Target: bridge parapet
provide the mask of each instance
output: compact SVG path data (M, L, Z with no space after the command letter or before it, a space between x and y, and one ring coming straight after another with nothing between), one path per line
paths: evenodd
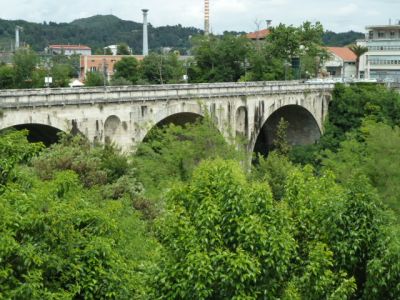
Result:
M0 108L11 108L58 106L90 104L132 102L179 100L232 97L281 94L291 94L313 92L330 92L334 89L334 84L326 83L302 83L298 81L286 81L278 82L255 82L233 83L191 84L151 85L144 86L96 87L52 89L10 90L0 91Z

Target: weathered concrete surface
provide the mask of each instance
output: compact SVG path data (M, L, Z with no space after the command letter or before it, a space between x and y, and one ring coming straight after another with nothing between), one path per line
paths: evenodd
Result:
M22 90L8 90L0 92L0 109L4 112L0 119L0 129L26 124L40 124L50 126L66 132L81 132L92 142L98 141L102 142L113 141L127 151L142 141L151 128L165 119L184 122L186 118L191 119L195 115L203 116L207 110L220 130L227 138L230 133L247 136L249 151L253 150L258 136L271 115L270 132L280 113L272 117L273 113L283 111L290 117L293 123L291 137L294 143L310 142L315 140L315 129L312 124L316 125L321 133L323 121L326 115L334 84L307 84L296 82L251 82L249 83L232 83L175 85L107 87L89 88ZM289 111L279 109L290 106Z

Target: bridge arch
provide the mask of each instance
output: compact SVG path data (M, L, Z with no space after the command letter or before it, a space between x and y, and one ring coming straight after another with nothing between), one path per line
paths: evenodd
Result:
M105 141L106 143L110 143L116 136L118 133L118 131L121 127L121 121L119 117L115 115L108 116L104 123L104 131Z
M152 133L156 128L161 128L170 124L178 125L179 126L183 126L186 124L190 123L192 124L199 120L203 119L204 117L203 115L195 113L189 112L183 112L179 113L173 114L161 120L152 126L151 126L142 140L142 141L146 141Z
M253 153L255 153L267 156L269 152L273 149L273 142L276 137L276 131L281 118L285 119L289 124L287 131L288 142L292 145L303 145L312 144L320 138L321 134L321 130L316 119L310 111L302 106L293 104L280 107L280 108L275 111L267 118L259 132L253 148Z
M8 127L0 130L0 134L9 130L28 130L28 141L33 142L43 142L46 146L50 146L50 145L59 142L59 133L64 132L60 129L49 125L37 123L26 123L24 124L19 124Z
M246 137L248 136L248 112L247 107L243 106L241 106L237 108L236 113L236 120L235 118L236 123L235 125L236 131L236 135L240 135Z

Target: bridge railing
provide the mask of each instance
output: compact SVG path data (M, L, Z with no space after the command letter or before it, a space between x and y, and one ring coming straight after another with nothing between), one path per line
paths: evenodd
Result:
M315 91L329 91L334 88L334 84L328 83L304 83L297 81L277 81L273 82L259 82L225 83L185 84L132 86L68 88L46 89L16 90L6 90L0 91L0 107L6 108L21 107L65 105L139 101L193 99L199 99L217 97L227 97L261 95L292 93L301 93Z

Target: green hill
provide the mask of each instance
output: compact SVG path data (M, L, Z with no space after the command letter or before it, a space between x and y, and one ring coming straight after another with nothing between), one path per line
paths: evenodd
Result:
M345 46L349 45L353 43L358 39L361 39L365 37L363 33L351 31L347 32L340 33L336 33L331 31L326 31L323 37L323 41L326 46Z
M135 22L122 20L112 15L97 15L92 17L76 20L70 23L56 23L52 22L39 24L20 20L12 21L0 19L0 50L10 50L10 45L14 43L14 34L16 25L22 26L24 30L21 34L21 41L30 45L35 51L41 51L50 44L84 44L90 46L95 51L109 45L124 42L134 49L134 53L140 53L142 46L142 24ZM153 27L150 23L149 28L149 47L154 50L163 47L168 47L177 48L184 51L190 47L189 42L189 36L201 34L201 30L191 27L183 27L180 25L171 26Z

